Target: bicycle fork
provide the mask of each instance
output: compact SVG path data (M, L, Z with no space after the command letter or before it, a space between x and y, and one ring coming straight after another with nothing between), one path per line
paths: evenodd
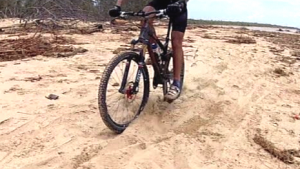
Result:
M139 89L139 84L141 75L145 65L144 59L145 53L147 49L147 45L143 45L143 47L141 51L140 52L140 57L138 63L138 69L136 73L135 80L136 81L132 82L133 86L126 88L126 85L129 85L130 82L126 82L128 81L128 76L131 63L131 60L127 60L126 65L124 72L123 79L122 77L122 82L119 91L120 93L129 95L136 94L138 93ZM148 78L149 77L144 77L147 82Z

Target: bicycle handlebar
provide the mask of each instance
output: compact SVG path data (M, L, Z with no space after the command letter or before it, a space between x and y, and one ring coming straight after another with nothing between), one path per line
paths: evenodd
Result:
M158 17L166 16L166 11L165 9L163 10L159 10L151 12L146 13L142 11L143 12L121 12L121 13L120 17L131 16L146 17L151 16L149 15L156 14L153 16Z

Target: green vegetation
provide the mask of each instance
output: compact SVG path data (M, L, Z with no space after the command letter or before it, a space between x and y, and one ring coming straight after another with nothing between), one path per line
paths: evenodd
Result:
M209 20L201 20L189 19L188 22L189 24L202 25L217 25L240 26L249 27L247 26L264 27L282 28L285 29L297 29L299 28L284 26L269 24L257 23L245 22L227 21Z

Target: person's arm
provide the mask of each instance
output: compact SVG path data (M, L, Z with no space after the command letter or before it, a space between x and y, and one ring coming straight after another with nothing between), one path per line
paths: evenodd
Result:
M178 2L184 2L186 4L188 4L186 3L190 0L181 0Z
M129 0L118 0L116 4L116 5L121 7L123 3L127 2Z
M129 0L118 0L114 7L111 9L110 8L109 15L112 17L118 17L120 14L122 4L128 1Z
M187 3L189 0L180 0L177 2L183 2Z

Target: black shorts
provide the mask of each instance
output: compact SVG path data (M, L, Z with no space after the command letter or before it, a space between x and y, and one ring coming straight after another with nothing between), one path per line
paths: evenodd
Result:
M188 13L186 8L181 14L175 17L170 18L173 24L172 27L173 27L173 31L178 31L184 33L186 31L187 25L187 21ZM156 0L152 0L148 5L156 9L157 10L166 9L168 5L168 3L160 2Z

